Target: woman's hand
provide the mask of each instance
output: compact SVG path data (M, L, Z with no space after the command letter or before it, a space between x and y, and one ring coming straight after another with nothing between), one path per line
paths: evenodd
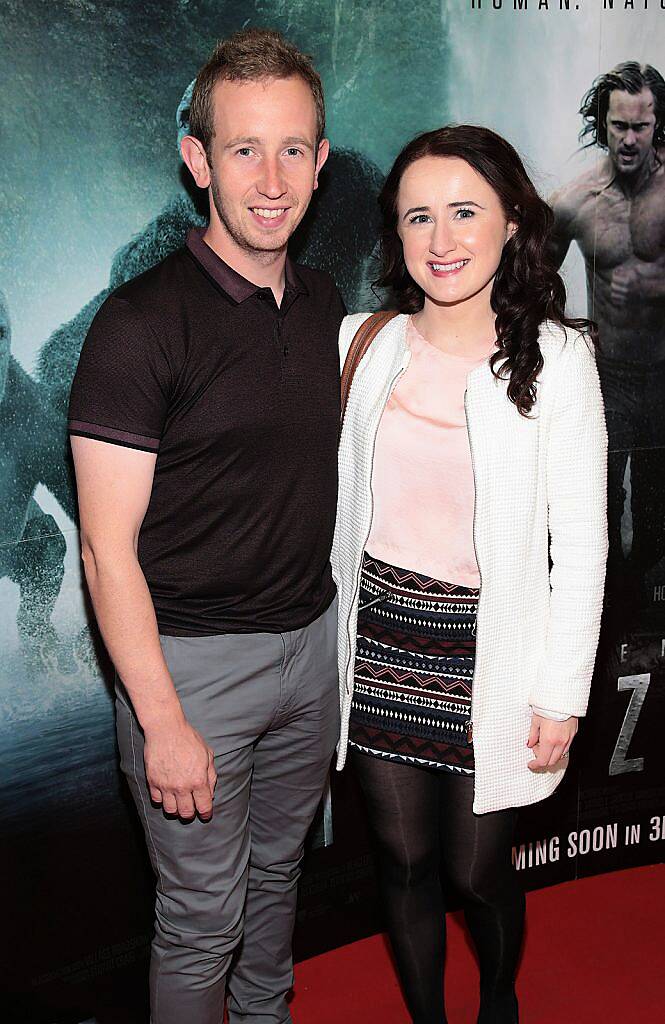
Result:
M534 758L528 765L529 769L535 772L541 771L553 766L568 756L568 751L578 729L578 719L572 716L561 723L533 713L532 722L527 745L534 753Z

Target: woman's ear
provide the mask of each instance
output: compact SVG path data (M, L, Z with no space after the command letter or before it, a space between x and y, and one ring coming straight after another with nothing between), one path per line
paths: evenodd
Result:
M516 232L518 228L520 217L520 211L518 206L514 206L515 220L509 220L506 225L506 242L512 238Z

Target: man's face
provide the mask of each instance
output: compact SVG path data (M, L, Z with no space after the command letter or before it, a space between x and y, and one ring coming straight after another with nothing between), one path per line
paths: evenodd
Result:
M606 120L609 154L619 174L632 175L638 172L648 158L653 148L653 139L656 122L654 98L651 90L645 89L635 95L621 90L613 90L610 95Z
M276 252L284 249L289 238L304 215L317 184L318 173L328 155L328 143L324 140L317 146L316 108L310 88L301 78L294 77L286 79L267 79L255 82L220 81L215 87L213 95L215 133L211 143L210 184L214 203L223 229L240 248L254 254Z

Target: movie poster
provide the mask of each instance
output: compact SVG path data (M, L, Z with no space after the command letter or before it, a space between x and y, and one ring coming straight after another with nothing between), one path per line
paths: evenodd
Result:
M609 435L608 511L610 548L603 628L589 715L582 725L570 771L554 797L521 813L514 858L529 887L618 867L662 860L665 789L656 736L665 705L663 670L665 646L665 527L663 399L665 392L663 333L665 320L665 136L663 100L656 99L655 123L648 123L653 96L663 97L665 13L657 6L629 2L531 3L470 0L463 15L449 18L452 61L449 74L450 118L489 124L516 144L541 192L556 213L553 247L568 289L570 313L595 319L600 335L599 368Z
M4 1019L29 1024L145 1020L145 975L152 920L152 880L141 831L117 764L109 668L92 622L81 578L75 500L64 425L68 392L86 330L106 294L182 244L188 225L205 223L205 204L191 186L178 155L177 140L186 129L191 80L218 38L248 24L279 28L314 58L325 82L332 153L318 194L292 248L297 259L332 272L351 311L374 308L379 301L371 290L378 223L376 194L394 156L410 136L451 121L486 124L513 141L556 216L553 244L568 287L571 312L597 320L602 344L599 360L610 438L609 503L611 545L606 608L590 713L583 725L566 780L552 799L522 812L513 855L528 888L662 859L665 848L665 793L656 732L665 708L665 105L664 10L651 0L456 0L428 3L407 0L171 0L84 2L80 0L0 0L3 101L1 117L0 218L0 790L2 802L5 915L15 922L3 960L10 999ZM302 880L296 949L304 957L379 928L371 861L354 781L347 772L332 779L332 796L323 803ZM653 68L646 93L637 74Z

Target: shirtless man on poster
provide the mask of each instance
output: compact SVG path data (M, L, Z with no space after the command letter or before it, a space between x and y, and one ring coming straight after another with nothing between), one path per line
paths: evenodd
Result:
M644 602L644 574L665 555L665 80L653 67L628 61L596 79L579 108L585 124L580 137L608 151L593 167L555 193L551 200L555 215L554 245L558 266L562 263L572 241L576 241L585 259L589 316L598 323L601 349L597 360L605 402L610 447L608 501L610 548L608 582L619 606ZM623 483L629 454L633 535L631 550L625 559L622 552L621 521L625 500Z

